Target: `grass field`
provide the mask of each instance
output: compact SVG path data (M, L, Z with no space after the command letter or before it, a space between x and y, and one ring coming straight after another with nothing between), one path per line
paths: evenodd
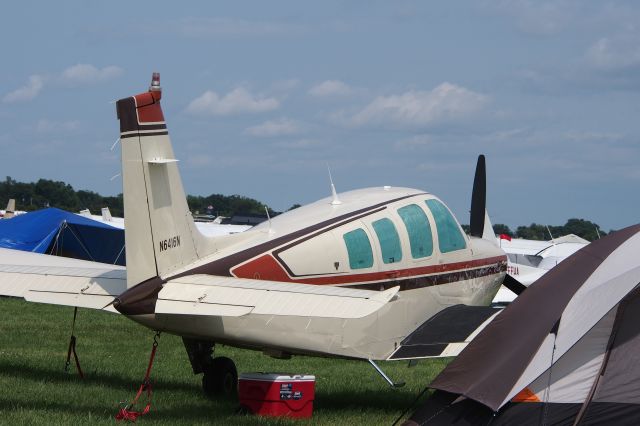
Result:
M86 378L79 379L72 364L71 375L63 371L74 308L27 303L21 299L0 297L0 424L113 424L120 402L132 400L144 375L153 339L153 332L121 316L84 309L79 310L76 325L77 349ZM200 376L193 375L180 337L162 334L151 379L155 382L151 413L137 420L140 424L269 424L358 425L391 424L445 365L445 360L422 361L418 366L408 369L406 363L381 363L382 368L395 380L405 380L406 386L400 389L391 389L366 362L299 357L288 360L275 360L260 353L227 347L216 347L216 354L230 357L235 361L239 372L269 371L314 374L316 378L316 393L313 418L309 421L287 421L237 414L238 402L207 399L201 391Z

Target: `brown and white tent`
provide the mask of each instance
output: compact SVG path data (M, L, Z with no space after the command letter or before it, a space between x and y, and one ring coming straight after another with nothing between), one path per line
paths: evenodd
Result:
M490 323L429 386L437 391L404 424L505 425L543 425L640 424L640 224L616 232L587 246L568 258L532 285Z

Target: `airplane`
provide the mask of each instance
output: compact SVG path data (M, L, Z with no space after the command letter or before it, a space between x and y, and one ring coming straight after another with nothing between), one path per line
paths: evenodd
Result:
M195 221L195 224L201 234L208 236L219 236L234 233L243 232L253 227L250 225L223 224L218 221L211 221L207 222ZM101 215L92 215L89 209L81 210L78 215L89 218L98 222L102 223L121 229L125 228L124 218L112 216L108 207L101 208Z
M500 246L506 252L508 259L507 270L509 275L526 287L530 285L572 254L588 245L589 241L573 234L570 234L547 241L521 239L499 240ZM497 293L491 304L507 304L514 300L517 294L503 286Z
M505 279L508 258L497 244L485 209L486 177L484 155L478 158L471 204L470 235L465 234L449 208L435 195L421 190L386 186L337 193L332 183L332 196L276 216L244 232L207 238L198 231L189 210L160 102L162 95L159 73L154 73L148 91L116 101L120 127L127 269L66 258L45 259L38 254L0 250L0 294L22 297L29 301L97 309L121 314L155 331L181 335L194 373L203 373L203 389L212 394L233 395L237 381L237 370L232 359L212 356L216 343L251 349L279 358L303 355L367 360L391 386L401 386L388 378L375 362L386 360L413 360L427 357L456 355L482 325L486 324L499 312L488 306Z

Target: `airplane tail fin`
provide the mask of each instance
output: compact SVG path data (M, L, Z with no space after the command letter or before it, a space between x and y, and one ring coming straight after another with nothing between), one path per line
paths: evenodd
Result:
M490 241L496 244L496 237L486 209L486 164L484 155L479 155L478 157L474 180L473 187L470 216L470 235L474 237L482 238Z
M7 206L5 211L4 218L7 219L14 217L15 213L15 199L9 199Z
M103 207L101 210L101 212L102 220L106 222L111 222L112 220L112 216L109 207Z
M159 73L154 73L149 91L117 101L117 113L120 124L124 208L127 275L127 286L131 287L146 280L157 277L165 277L181 267L215 250L213 239L204 237L196 228L187 204L185 194L160 103L161 93Z

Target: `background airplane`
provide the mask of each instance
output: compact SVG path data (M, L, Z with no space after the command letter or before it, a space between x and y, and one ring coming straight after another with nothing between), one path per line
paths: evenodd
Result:
M0 292L32 301L115 311L151 329L182 335L194 373L202 373L205 390L216 393L234 393L237 373L232 359L211 356L216 342L261 351L277 358L303 354L368 360L384 375L374 361L408 359L457 354L479 325L486 323L498 312L488 306L506 275L507 258L497 244L486 214L484 156L478 159L471 210L471 236L466 235L446 205L431 193L408 188L378 187L338 194L280 215L242 233L213 237L202 236L191 217L160 105L161 93L159 75L154 73L149 91L116 102L120 122L126 235L126 269L62 258L48 259L31 253L0 251Z
M507 271L509 275L516 279L524 286L529 286L569 256L589 244L589 241L575 235L571 234L547 241L543 241L524 239L499 239L500 247L507 253L508 260ZM512 302L518 294L502 286L493 300L493 304L503 304Z

